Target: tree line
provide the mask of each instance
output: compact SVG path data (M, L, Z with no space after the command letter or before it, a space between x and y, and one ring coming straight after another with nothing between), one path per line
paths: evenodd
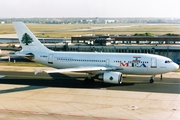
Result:
M156 35L151 33L145 32L147 33L136 33L132 36L154 36ZM164 36L180 36L180 34L168 33L166 34L162 35Z

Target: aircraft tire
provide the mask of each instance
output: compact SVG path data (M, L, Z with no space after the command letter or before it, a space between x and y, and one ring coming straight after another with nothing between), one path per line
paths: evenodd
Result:
M150 79L150 83L153 83L155 81L152 79Z
M91 84L95 83L94 82L94 79L92 77L91 79L85 78L84 81L84 83Z

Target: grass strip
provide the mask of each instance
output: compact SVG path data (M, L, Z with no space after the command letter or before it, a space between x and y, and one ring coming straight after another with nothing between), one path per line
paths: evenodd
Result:
M14 62L16 63L12 62L0 62L0 66L23 66L36 67L48 67L44 65L39 63L33 62Z

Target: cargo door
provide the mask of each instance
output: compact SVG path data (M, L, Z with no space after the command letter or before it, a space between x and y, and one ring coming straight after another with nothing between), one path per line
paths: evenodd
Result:
M49 64L53 64L53 54L49 54L48 58L48 62Z

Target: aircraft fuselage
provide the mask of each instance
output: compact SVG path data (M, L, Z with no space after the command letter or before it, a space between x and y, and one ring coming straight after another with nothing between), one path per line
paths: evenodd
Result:
M171 59L162 56L149 54L120 53L101 53L81 52L51 52L49 53L33 53L36 57L32 60L38 62L39 62L48 66L49 66L60 69L67 68L73 68L81 66L108 66L119 67L120 69L115 71L121 72L124 74L145 74L149 75L156 74L160 74L172 71L174 68L175 70L176 65L175 63L171 61Z

